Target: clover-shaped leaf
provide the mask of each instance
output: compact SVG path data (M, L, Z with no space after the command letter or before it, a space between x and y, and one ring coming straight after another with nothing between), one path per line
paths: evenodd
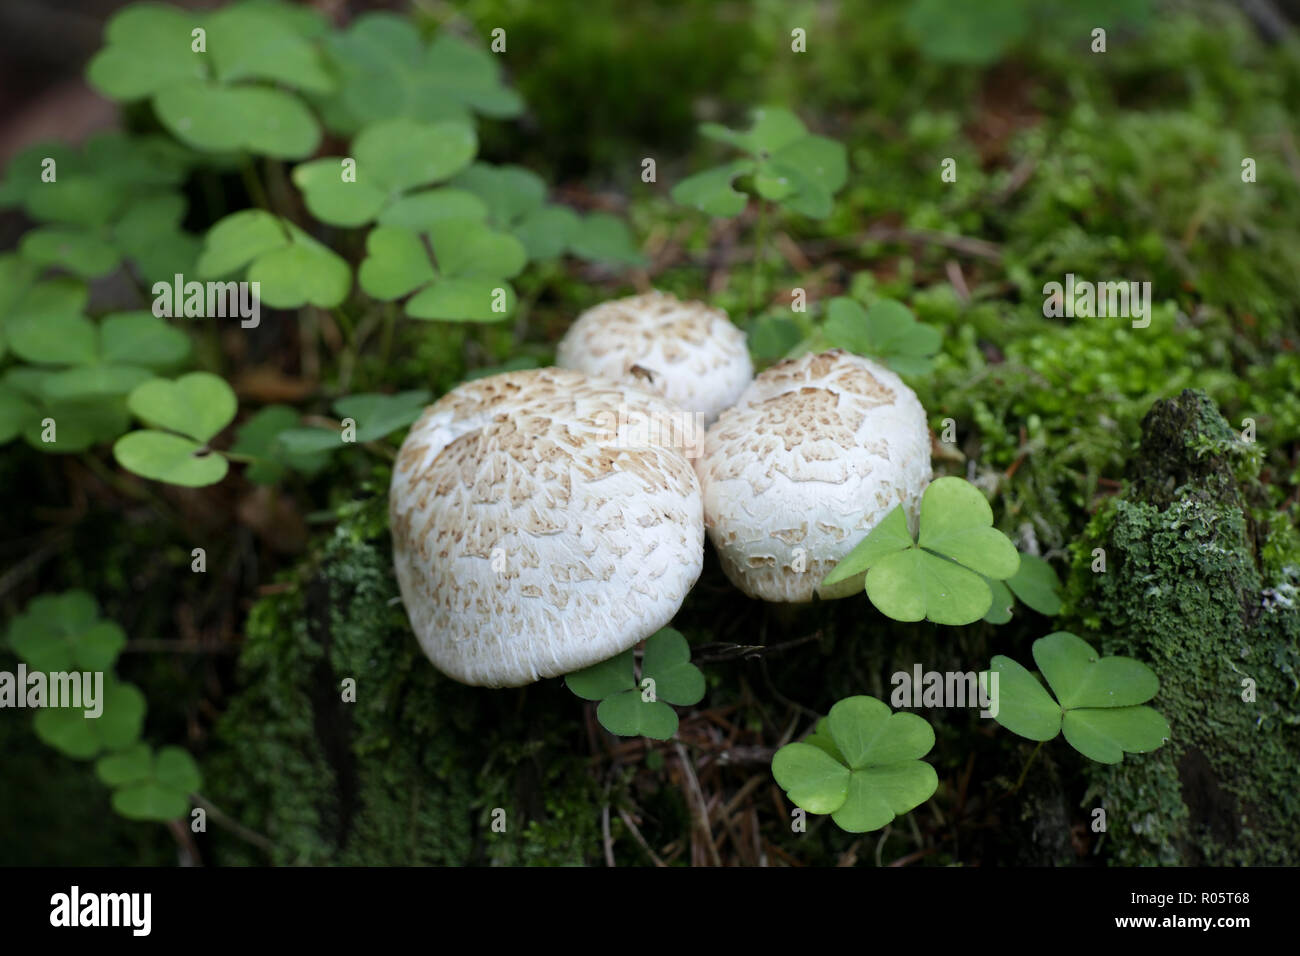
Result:
M1160 748L1172 734L1168 723L1158 712L1144 704L1156 695L1160 684L1154 672L1142 662L1122 656L1100 657L1090 644L1070 632L1057 632L1035 641L1031 652L1055 699L1026 668L1006 656L994 656L989 671L981 673L981 685L988 689L991 674L997 674L995 721L1014 733L1038 741L1052 740L1062 731L1069 744L1089 759L1111 764L1122 762L1124 752L1144 753Z
M520 97L502 83L498 58L452 35L441 33L427 47L409 20L392 14L371 12L357 17L345 32L329 37L326 48L342 80L338 95L322 108L331 126L347 134L373 120L403 117L426 122L449 119L470 122L474 113L503 118L518 115L524 106Z
M147 280L187 269L193 258L197 239L180 228L186 206L183 195L166 187L182 182L191 161L189 152L159 137L129 139L119 133L94 137L78 153L44 144L19 153L9 164L0 192L0 205L22 205L30 219L49 224L30 231L22 243L23 255L33 264L64 269L92 279L113 272L124 258L134 260ZM57 165L46 169L46 159L54 159Z
M147 424L170 431L152 429L130 432L114 444L114 456L122 467L144 477L190 487L213 484L225 477L229 466L225 457L207 448L207 443L234 419L237 408L236 396L223 379L210 373L194 372L172 381L153 379L134 388L126 400L130 410Z
M750 176L755 193L764 199L778 202L793 211L816 218L824 218L831 213L833 196L847 181L847 153L843 145L827 138L809 134L797 116L782 108L765 108L753 111L753 124L748 131L737 131L715 124L703 124L700 129L702 136L727 143L747 153L749 157L687 177L674 187L671 194L675 201L696 207L716 217L733 217L746 207L745 195L734 188L734 183L740 176Z
M186 336L149 312L137 311L108 315L98 325L80 316L58 313L44 317L29 314L12 323L9 331L10 343L15 354L29 362L42 365L72 366L39 378L40 398L51 401L122 395L153 376L153 371L176 365L190 353L190 343Z
M856 300L845 297L835 297L829 304L823 331L829 345L859 354L879 358L900 375L913 376L929 373L932 365L931 357L939 350L942 337L936 328L917 322L910 310L897 301L886 299L878 300L865 310Z
M256 484L273 484L279 481L288 468L310 476L322 469L328 462L328 452L296 452L286 447L280 436L297 428L300 416L294 409L283 405L273 405L262 409L243 423L230 450L230 454L254 459L245 470L245 478Z
M299 158L315 152L321 133L309 109L282 85L325 94L335 86L309 39L302 35L297 23L268 5L250 2L231 6L211 14L200 14L160 5L132 5L111 18L105 30L106 45L89 63L86 74L92 85L109 98L126 101L149 97L159 119L178 139L199 150L222 152L244 149L280 158ZM204 31L202 48L198 48L198 30Z
M117 812L128 819L164 822L184 816L189 810L189 796L200 789L202 782L200 771L192 756L184 749L177 747L164 747L155 753L147 744L140 743L103 757L96 762L96 773L103 782L113 788L112 805Z
M31 601L24 612L13 619L9 627L8 642L13 651L35 671L103 671L111 668L126 642L126 635L116 623L101 619L96 601L88 592L72 590L58 594L41 595Z
M1017 598L1028 607L1046 616L1056 616L1062 608L1062 586L1059 578L1049 562L1035 555L1022 554L1020 566L1015 575L1005 581L987 581L994 595L993 604L985 618L989 623L1002 624L1012 619L1011 611Z
M146 699L137 687L105 677L102 689L101 711L97 717L87 717L85 707L45 707L34 716L33 729L39 739L68 756L78 759L88 759L106 750L116 750L131 745L140 737L146 710Z
M445 180L467 166L477 150L477 140L472 125L456 120L427 123L398 117L370 125L356 137L352 150L353 167L337 157L314 160L294 168L293 180L303 192L308 209L321 221L343 226L358 226L375 219L389 206L410 190ZM402 210L402 221L410 221L413 210L409 207ZM430 213L427 199L422 212Z
M258 296L261 302L273 308L296 308L309 304L328 309L338 305L346 298L351 286L351 271L346 261L291 223L255 208L234 213L217 222L208 232L203 252L196 266L199 275L211 279L221 278L247 266L247 280L259 284Z
M925 619L941 624L964 625L980 619L990 608L994 597L985 578L1000 580L1011 577L1018 570L1020 558L1012 542L992 526L992 511L985 497L972 485L956 477L943 477L931 483L921 499L919 540L913 541L901 504L888 514L836 567L822 582L825 587L866 573L864 590L877 609L895 620L914 621Z
M609 732L622 736L642 736L662 740L670 739L676 732L679 720L670 705L691 706L702 700L706 689L703 674L690 661L690 647L684 636L670 628L663 628L646 640L639 682L635 673L635 660L631 649L610 659L565 676L566 685L578 696L588 700L599 700L597 719Z
M7 432L15 426L28 444L45 453L67 454L81 452L100 442L112 440L124 432L128 424L129 416L123 396L101 395L66 399L49 397L48 384L66 373L20 365L6 370L0 392L0 432Z
M364 443L378 440L414 422L420 416L432 396L427 390L411 390L393 394L369 393L344 397L335 402L333 408L340 420L352 422L353 428L346 432L325 427L293 428L281 432L278 437L279 442L288 453L295 455L311 455L338 449L346 442Z
M452 180L452 185L475 195L486 205L489 225L510 233L523 244L529 259L551 259L567 253L590 260L615 265L638 265L645 261L624 221L610 214L597 212L582 216L565 206L545 203L546 187L544 181L534 173L522 167L475 163Z
M376 299L390 301L415 292L405 304L405 313L413 318L467 321L500 321L513 312L515 301L514 290L506 280L518 274L526 264L527 252L515 237L494 231L478 221L444 220L431 223L427 231L437 264L436 269L418 233L395 226L377 226L367 237L367 256L357 272L361 288Z
M838 701L807 741L789 744L777 751L772 762L773 775L795 804L811 814L830 814L838 826L849 832L866 832L880 828L929 799L937 789L938 779L934 768L920 759L934 746L934 731L924 719L911 713L894 713L882 702L872 697L857 696Z

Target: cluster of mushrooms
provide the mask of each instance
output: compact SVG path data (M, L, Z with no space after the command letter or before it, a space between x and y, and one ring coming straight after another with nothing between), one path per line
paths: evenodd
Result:
M727 577L748 596L783 603L842 596L861 589L861 579L822 589L819 582L882 518L901 502L914 525L921 495L931 477L927 416L916 396L892 371L839 349L781 361L755 377L745 337L722 310L652 292L602 304L581 314L559 344L556 367L505 373L463 383L424 410L401 447L389 491L395 570L405 608L422 649L440 671L470 686L511 687L579 670L625 651L670 622L701 572L706 528Z

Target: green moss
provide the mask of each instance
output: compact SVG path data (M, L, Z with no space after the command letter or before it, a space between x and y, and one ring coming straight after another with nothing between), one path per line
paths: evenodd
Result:
M373 495L340 508L338 524L313 563L300 568L280 593L259 600L250 613L241 665L243 691L233 699L218 728L218 745L207 761L208 797L226 812L272 841L271 861L281 864L352 864L581 863L598 848L595 785L579 759L559 744L581 738L582 704L553 682L509 692L467 688L441 677L421 654L398 603L385 528L385 497ZM216 833L220 863L265 862L261 850ZM355 680L355 702L344 702L343 681ZM505 832L492 829L493 810L504 810Z
M1172 742L1153 754L1127 757L1121 766L1091 768L1089 798L1108 810L1111 856L1122 864L1296 864L1300 859L1300 797L1293 786L1300 759L1300 696L1296 677L1300 656L1300 606L1262 576L1256 555L1267 546L1268 525L1258 522L1248 502L1260 492L1237 446L1242 444L1204 394L1187 391L1177 398L1157 403L1143 423L1143 440L1127 490L1097 513L1077 547L1070 587L1073 612L1088 632L1099 635L1103 652L1129 654L1150 663L1162 680L1155 703L1173 726ZM1106 572L1093 573L1094 548L1105 549ZM1246 680L1254 681L1256 700L1243 701Z

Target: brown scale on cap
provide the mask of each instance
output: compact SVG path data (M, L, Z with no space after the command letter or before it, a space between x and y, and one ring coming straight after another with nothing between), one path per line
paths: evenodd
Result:
M669 621L702 568L703 509L696 477L682 450L629 436L617 426L619 409L648 416L674 414L669 403L645 390L554 368L507 373L463 384L426 409L405 440L395 467L389 501L395 566L408 616L424 651L441 670L464 683L511 687L589 666L627 649Z
M820 581L881 518L901 502L913 516L930 477L929 433L924 410L914 394L895 374L869 360L838 349L779 362L758 376L732 409L726 410L706 434L703 455L695 462L704 495L706 526L729 578L749 595L775 601L808 601L819 591ZM842 592L851 592L853 582L846 582Z

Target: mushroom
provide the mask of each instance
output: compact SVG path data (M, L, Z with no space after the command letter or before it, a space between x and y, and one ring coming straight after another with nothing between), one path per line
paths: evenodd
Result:
M590 666L628 649L669 622L702 569L704 531L700 490L691 463L681 450L661 441L659 431L626 428L626 416L681 416L666 400L640 388L593 378L579 372L549 368L505 373L461 384L426 409L405 438L393 470L389 506L396 574L405 608L422 649L440 671L465 684L496 687L517 686Z
M696 301L681 301L671 294L653 292L605 302L582 313L565 334L557 349L557 365L649 387L690 413L702 414L705 427L736 400L754 376L745 334L732 324L724 311Z
M914 529L920 498L931 477L929 431L925 412L916 396L896 374L867 359L836 349L777 363L759 375L741 397L705 434L703 453L695 462L703 491L706 527L728 578L749 596L784 603L845 596L861 589L861 576L821 590L820 582L874 526L901 502Z

